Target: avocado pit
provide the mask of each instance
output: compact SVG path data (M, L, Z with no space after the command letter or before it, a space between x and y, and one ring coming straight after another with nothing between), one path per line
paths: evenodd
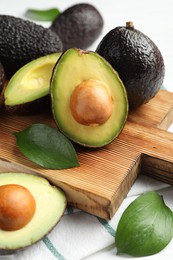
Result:
M76 121L81 124L89 126L97 126L105 123L110 117L112 113L113 107L113 100L111 96L108 92L105 85L100 81L94 80L84 80L75 88L71 96L70 103L70 108L73 116Z
M0 186L0 229L7 231L13 231L18 230L22 228L28 224L34 215L36 207L36 203L34 198L31 193L28 189L20 185L14 184L8 184Z

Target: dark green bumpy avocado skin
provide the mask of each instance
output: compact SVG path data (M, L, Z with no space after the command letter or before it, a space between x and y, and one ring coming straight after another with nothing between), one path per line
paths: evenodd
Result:
M73 47L84 49L88 48L98 37L101 33L103 26L103 19L101 15L97 9L93 6L89 4L77 4L72 6L67 9L56 18L53 22L50 28L52 30L58 34L62 41L63 45L63 50Z
M156 95L160 88L163 82L165 73L165 68L163 58L158 48L152 40L147 36L140 31L133 28L133 26L120 26L113 29L105 35L97 47L96 52L105 58L113 67L118 73L126 88L129 102L129 108L135 108L147 102Z
M4 66L6 77L9 78L21 67L32 60L37 58L51 53L58 52L62 50L62 43L59 37L53 32L49 29L45 28L30 21L20 18L12 16L6 15L0 15L0 60Z
M2 92L5 81L5 73L3 65L2 65L0 61L0 95L1 93Z

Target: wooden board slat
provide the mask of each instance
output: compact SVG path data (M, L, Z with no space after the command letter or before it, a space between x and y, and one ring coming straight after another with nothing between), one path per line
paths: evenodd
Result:
M100 149L93 149L76 147L80 164L80 167L73 168L65 170L51 170L45 169L29 161L19 150L15 143L14 131L19 131L34 123L46 123L52 126L56 126L50 114L44 115L26 116L28 117L9 115L1 113L0 132L0 171L16 171L40 174L64 190L67 196L68 203L76 207L103 218L109 219L113 216L134 182L140 172L144 173L159 179L168 183L173 184L173 134L165 131L173 121L173 94L166 91L160 91L155 98L135 111L130 112L126 125L119 137L110 144Z

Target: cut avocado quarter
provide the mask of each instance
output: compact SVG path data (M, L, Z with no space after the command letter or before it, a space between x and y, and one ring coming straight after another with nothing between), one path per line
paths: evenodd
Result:
M50 80L52 73L53 68L61 54L61 52L58 52L41 57L34 60L28 63L18 70L13 76L10 80L5 90L4 94L5 102L5 106L8 111L12 113L19 114L31 114L40 111L44 110L44 111L50 107L50 99L49 94Z
M64 52L55 66L51 81L50 91L52 103L52 109L55 121L60 131L61 131L70 139L75 142L84 146L93 147L100 147L110 143L113 139L119 135L123 128L127 118L128 112L128 102L125 88L117 73L106 60L96 53L91 51L84 51L76 48L72 48Z
M42 177L34 175L22 173L0 173L0 195L1 193L0 202L1 217L0 220L0 252L20 249L33 244L42 238L51 231L53 227L57 224L63 214L66 207L66 198L64 192L60 189L56 187L51 185L47 180ZM21 217L25 217L25 209L28 215L31 211L32 215L30 221L22 227L19 227L19 222L21 221ZM11 208L9 210L4 207L4 204ZM16 219L17 213L20 213L18 219ZM7 198L11 201L8 204ZM35 206L33 206L33 201L34 199ZM32 209L29 204L26 203L31 203ZM12 215L9 213L11 209ZM14 224L16 221L16 227ZM11 194L8 193L10 190Z

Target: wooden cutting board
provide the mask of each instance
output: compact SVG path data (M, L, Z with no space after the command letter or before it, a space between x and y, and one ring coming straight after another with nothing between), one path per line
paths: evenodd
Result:
M132 186L139 173L143 173L173 185L173 134L165 131L173 121L173 93L161 90L154 99L129 114L127 123L120 136L110 144L103 148L99 149L91 149L77 148L80 167L73 168L65 170L50 170L42 168L31 162L21 153L15 143L14 131L19 131L34 123L46 123L50 125L55 126L54 122L51 115L39 115L23 117L21 116L8 115L4 113L0 113L0 172L4 172L15 171L40 174L64 190L67 196L68 204L105 219L111 219Z

